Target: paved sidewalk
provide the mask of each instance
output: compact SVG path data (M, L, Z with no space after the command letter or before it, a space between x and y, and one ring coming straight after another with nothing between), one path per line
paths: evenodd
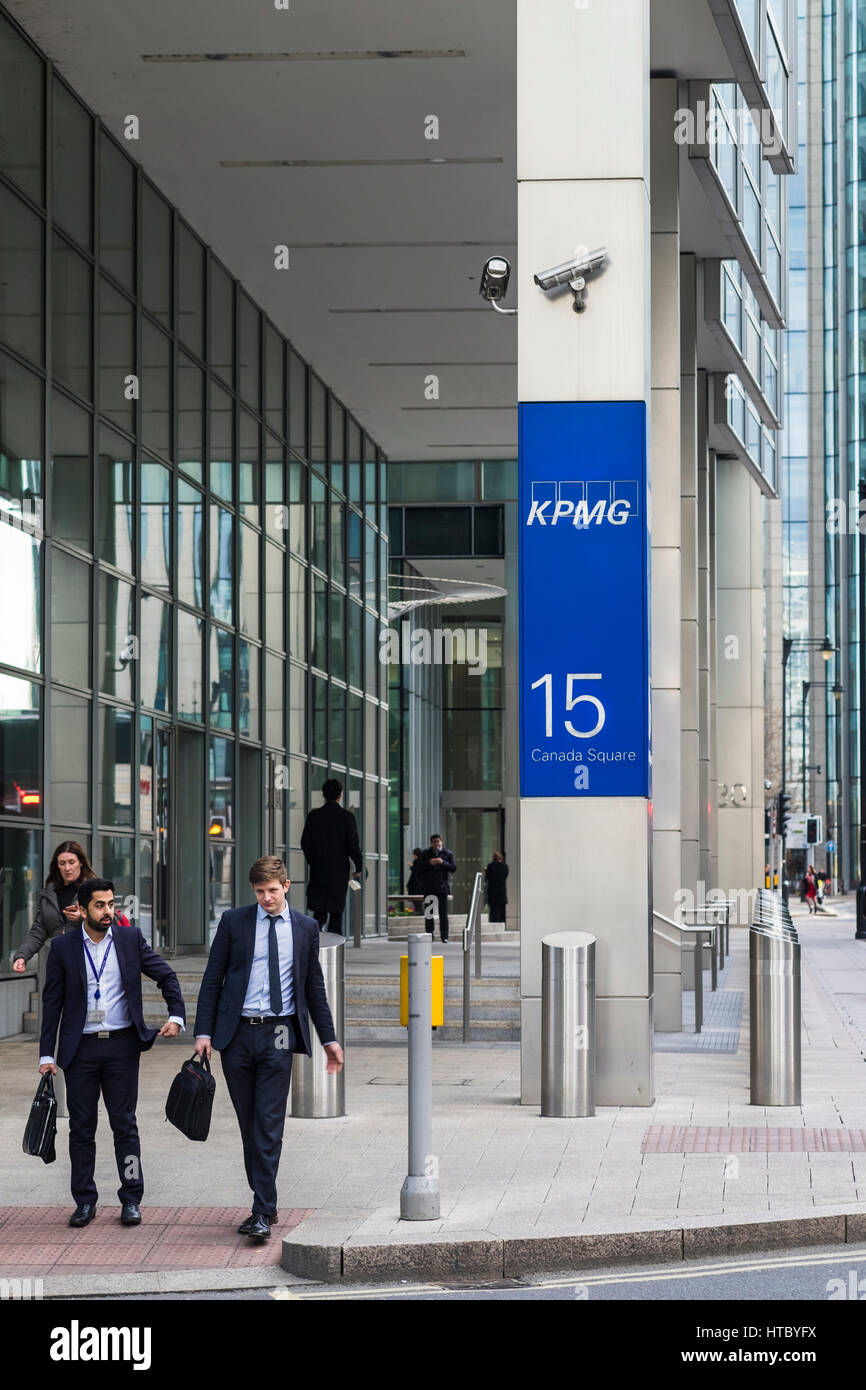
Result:
M836 1146L865 1144L866 1092L866 943L854 942L853 899L834 899L838 918L796 917L803 945L803 1106L761 1109L749 1104L748 931L731 929L732 959L723 986L746 997L737 1053L657 1053L655 1105L644 1108L601 1108L591 1120L542 1120L536 1108L519 1105L519 1045L441 1044L434 1049L434 1145L440 1161L441 1221L405 1224L399 1220L399 1192L406 1170L406 1057L404 1045L354 1045L347 1068L348 1116L332 1121L288 1121L280 1177L280 1211L310 1212L289 1234L277 1227L268 1258L277 1262L281 1235L285 1269L312 1278L365 1278L417 1271L494 1275L520 1268L567 1268L600 1258L682 1258L684 1253L866 1238L866 1151ZM236 1123L217 1064L218 1092L212 1134L206 1146L190 1144L162 1119L165 1095L179 1060L177 1048L161 1046L143 1057L139 1112L146 1186L145 1224L166 1207L245 1208L247 1201ZM34 1041L0 1042L4 1081L0 1117L0 1206L52 1206L66 1242L68 1164L62 1132L57 1163L47 1167L20 1154L21 1136L36 1077ZM104 1213L116 1202L110 1133L103 1119L98 1137L98 1179ZM46 1293L105 1288L96 1272L70 1281L46 1278ZM43 1226L33 1240L49 1270L49 1231ZM220 1259L220 1283L234 1270L240 1287L247 1272ZM202 1266L197 1287L212 1287L212 1274ZM814 1149L801 1151L804 1128ZM2 1224L0 1228L0 1267L5 1267ZM75 1262L65 1247L63 1264Z

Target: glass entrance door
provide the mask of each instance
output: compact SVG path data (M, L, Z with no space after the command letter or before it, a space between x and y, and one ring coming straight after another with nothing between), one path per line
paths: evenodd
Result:
M483 871L491 859L494 850L503 848L504 830L502 809L453 807L447 810L445 820L446 837L445 844L455 855L457 869L453 879L453 911L458 914L468 912L475 872Z

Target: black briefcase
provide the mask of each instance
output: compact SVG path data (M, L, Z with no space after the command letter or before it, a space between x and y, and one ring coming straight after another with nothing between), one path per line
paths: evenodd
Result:
M46 1072L41 1078L30 1112L25 1130L22 1148L25 1154L41 1158L47 1164L56 1160L55 1146L57 1107L52 1073Z
M215 1080L212 1075L207 1057L195 1055L184 1064L172 1083L165 1107L166 1118L188 1138L197 1141L204 1141L208 1136L215 1091Z

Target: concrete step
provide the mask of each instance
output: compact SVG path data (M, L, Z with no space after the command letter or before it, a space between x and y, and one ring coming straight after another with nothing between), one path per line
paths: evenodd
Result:
M366 1019L363 1023L351 1023L347 1021L346 1042L397 1042L406 1040L407 1033L406 1029L387 1020ZM469 1036L471 1041L498 1042L514 1042L520 1040L520 1028L504 1022L474 1022L470 1026ZM449 1022L435 1031L435 1038L445 1041L462 1041L462 1021L458 1024Z

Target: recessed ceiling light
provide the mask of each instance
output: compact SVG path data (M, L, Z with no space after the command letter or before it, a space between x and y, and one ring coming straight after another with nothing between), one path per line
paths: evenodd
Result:
M465 50L459 49L437 50L401 50L270 52L237 52L144 54L140 55L143 62L163 64L167 63L276 62L308 62L395 59L425 60L466 58Z

